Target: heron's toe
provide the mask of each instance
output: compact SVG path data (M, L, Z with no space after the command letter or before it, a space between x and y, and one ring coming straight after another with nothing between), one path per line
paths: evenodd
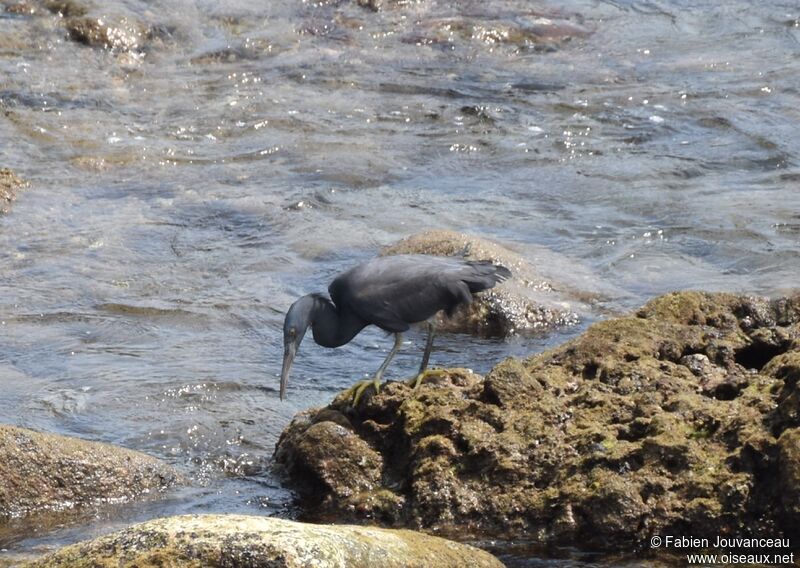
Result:
M346 398L352 397L352 406L356 407L362 395L370 385L374 387L376 394L380 391L380 380L376 378L372 379L367 379L359 381L344 392L342 396Z
M442 369L429 369L420 373L416 376L411 378L406 384L416 391L425 379L432 377L440 377L445 375L445 371Z

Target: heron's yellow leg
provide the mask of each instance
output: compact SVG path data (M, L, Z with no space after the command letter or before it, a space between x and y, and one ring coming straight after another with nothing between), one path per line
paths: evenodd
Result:
M400 333L396 333L394 345L381 366L374 377L375 378L359 381L344 393L345 397L353 396L352 406L356 407L363 393L370 385L374 386L377 395L380 389L380 382L383 374L394 356L400 348L402 344L402 337Z
M442 376L445 372L442 370L427 370L427 367L432 349L435 327L431 322L427 322L428 333L425 350L418 374L405 383L416 391L425 378L433 376Z

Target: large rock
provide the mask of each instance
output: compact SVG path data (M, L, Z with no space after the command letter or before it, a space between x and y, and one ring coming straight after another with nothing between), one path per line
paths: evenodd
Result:
M46 511L57 511L83 505L122 501L163 490L181 480L181 476L172 468L159 460L141 453L107 444L86 441L53 434L47 434L0 424L0 520Z
M281 436L275 459L299 493L307 515L356 520L367 518L394 525L521 538L535 534L544 541L578 543L595 547L641 546L650 535L678 534L712 538L721 535L799 538L800 449L797 382L800 375L800 296L775 301L744 296L690 292L662 295L632 315L595 324L580 337L560 347L525 360L508 359L495 367L485 378L457 368L423 384L416 396L404 383L391 383L350 411L349 400L341 396L325 409L309 411L297 417Z
M24 181L10 169L6 168L0 168L0 213L7 213L11 202L16 198L16 194L18 190L25 185Z
M502 564L488 553L472 547L406 530L391 530L358 526L338 526L306 524L274 518L234 515L202 515L173 517L146 522L89 542L73 545L26 565L30 568L52 568L59 567L82 568L105 566L147 568L174 566L218 568L240 566L252 568L286 568L314 566L320 568L426 567L459 568L463 566L501 568Z
M577 293L571 293L548 281L522 256L498 244L482 238L446 230L433 230L413 235L381 251L381 255L408 254L426 254L440 256L458 256L470 260L491 260L512 270L512 278L490 290L482 293L470 304L462 308L449 320L440 315L437 325L442 330L489 336L506 336L519 332L549 330L555 327L577 323L580 318L574 310L574 305L583 305Z

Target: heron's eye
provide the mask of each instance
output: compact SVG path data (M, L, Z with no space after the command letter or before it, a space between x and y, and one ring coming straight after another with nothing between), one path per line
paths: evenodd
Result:
M292 327L289 331L289 336L293 338L296 336L296 330L293 328Z

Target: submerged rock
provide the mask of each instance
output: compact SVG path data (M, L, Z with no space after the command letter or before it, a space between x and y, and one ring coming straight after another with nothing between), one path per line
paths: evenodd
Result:
M354 413L341 396L325 409L308 411L296 418L283 434L276 449L276 461L299 492L301 505L310 517L376 521L436 531L539 538L547 542L567 542L603 548L642 546L651 535L680 534L712 538L723 535L800 538L800 393L800 296L777 300L727 294L687 292L660 296L632 315L595 324L581 336L556 349L523 360L507 359L484 377L454 368L423 384L416 395L404 383L389 383L376 395L368 396Z
M11 202L16 198L16 194L18 190L26 185L26 182L20 178L17 174L10 169L6 168L0 168L0 213L7 213Z
M65 29L70 40L90 47L108 50L116 54L133 56L120 58L121 61L136 61L138 56L145 52L172 42L172 37L176 30L174 26L154 21L155 15L149 11L141 13L123 4L111 6L78 0L21 0L20 2L7 6L6 10L16 14L40 18L45 17L56 18L55 23Z
M65 26L69 34L70 39L88 46L118 51L131 51L141 48L147 30L141 23L133 21L126 17L111 17L76 16L65 19Z
M47 434L0 424L0 520L27 515L32 513L68 509L77 506L128 500L153 492L162 490L180 481L181 477L174 469L157 459L138 452L102 443L91 442L53 434Z
M381 251L381 255L406 254L425 254L441 256L458 256L470 260L491 260L512 270L512 278L492 289L478 295L472 303L462 307L451 319L439 314L438 328L446 331L466 333L488 336L507 336L519 332L549 330L555 327L577 323L580 317L572 310L572 305L579 302L576 297L555 289L554 284L545 280L524 257L500 245L485 239L451 231L433 230L413 235Z
M27 568L84 567L107 566L149 568L168 566L215 567L247 566L253 568L281 567L286 568L313 566L321 568L424 567L502 567L501 563L488 553L475 548L407 530L391 530L359 526L337 526L306 524L276 518L234 515L195 515L165 518L143 523L95 540L70 546L26 565Z
M76 0L2 0L6 12L22 16L38 16L49 14L61 17L84 16L88 11L88 6Z
M557 19L518 14L513 17L499 18L489 15L482 17L456 15L449 17L428 20L419 25L415 43L430 44L451 43L458 39L462 41L476 42L492 46L507 44L522 49L544 44L551 44L554 50L558 44L566 42L574 38L582 38L590 35L590 29L565 19Z

